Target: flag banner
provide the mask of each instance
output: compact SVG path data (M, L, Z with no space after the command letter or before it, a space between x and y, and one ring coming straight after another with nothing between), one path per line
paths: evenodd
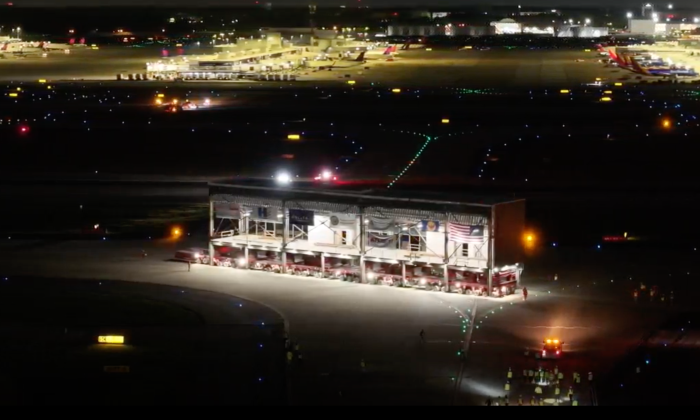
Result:
M357 223L357 216L353 214L332 213L329 219L329 223L331 227L339 227L343 226L348 227L355 227L356 229Z
M421 220L420 225L421 231L426 232L439 232L440 223L439 221L425 220Z
M448 223L448 230L449 240L458 243L482 243L484 240L484 235L485 227L482 225L467 225L455 223Z
M225 219L240 219L241 215L241 208L239 204L233 203L215 203L214 205L215 217Z
M388 248L395 247L395 239L396 239L395 235L381 235L369 233L368 238L368 246L376 248Z
M303 226L303 225L310 226L314 225L314 212L309 210L289 209L289 223L294 225Z
M376 231L393 231L395 228L395 221L393 218L389 218L369 217L368 229Z

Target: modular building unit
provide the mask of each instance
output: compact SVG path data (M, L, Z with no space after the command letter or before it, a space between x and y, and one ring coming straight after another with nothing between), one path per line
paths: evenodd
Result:
M420 198L414 194L402 196L386 196L364 193L240 185L210 184L210 255L222 255L242 268L254 268L335 278L352 278L361 283L384 284L470 294L503 295L515 293L523 268L521 253L525 221L525 202L521 200L482 200L473 203Z

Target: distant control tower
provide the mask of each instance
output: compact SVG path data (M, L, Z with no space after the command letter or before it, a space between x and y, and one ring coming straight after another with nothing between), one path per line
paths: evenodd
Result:
M649 3L647 3L642 6L642 18L650 20L653 19L654 14L655 12L653 4Z
M312 30L316 27L314 18L316 13L317 7L315 4L309 4L309 25Z

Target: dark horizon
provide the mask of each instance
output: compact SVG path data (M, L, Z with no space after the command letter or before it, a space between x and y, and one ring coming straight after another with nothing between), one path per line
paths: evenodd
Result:
M425 0L368 0L360 1L326 0L323 5L317 4L317 8L332 8L345 6L349 9L357 7L380 8L394 7L401 8L458 8L462 9L486 7L511 7L516 8L520 4L524 9L546 7L570 9L592 9L599 8L640 10L642 3L635 1L629 1L617 3L611 7L609 2L601 0L595 0L586 4L570 0L538 0L519 3L509 0L493 0L486 2L482 0L467 4L458 0L436 0L429 2ZM195 5L190 0L151 0L143 1L133 0L133 4L117 0L56 0L52 1L42 0L21 0L5 3L5 5L11 4L15 8L49 8L82 7L94 8L105 7L136 7L181 8L196 9L204 7L225 7L229 8L246 7L263 7L267 4L271 4L273 8L284 7L306 7L310 3L297 0L258 1L244 0L207 0L199 2ZM690 0L681 0L670 2L655 3L656 9L660 11L668 11L668 4L673 4L675 10L691 9L698 4Z

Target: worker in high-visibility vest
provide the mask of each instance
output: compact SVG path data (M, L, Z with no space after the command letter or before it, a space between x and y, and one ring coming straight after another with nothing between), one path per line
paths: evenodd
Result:
M294 355L293 354L291 351L288 351L287 354L287 360L288 364L291 364L293 360Z
M572 387L570 387L568 392L567 394L571 402L572 401L573 403L574 392Z
M539 406L544 406L545 404L544 400L545 399L541 398L539 400Z
M511 368L509 368L508 371L507 375L507 379L509 379L509 380L513 378L513 374Z
M538 385L535 389L535 394L540 395L542 394L542 388L539 386Z
M535 396L531 397L530 402L530 406L536 406L537 403L535 397L533 397Z
M577 400L573 400L572 405L573 406L577 406L579 405Z
M524 405L523 402L523 398L521 394L518 399L518 406L522 406Z
M558 380L561 381L564 379L564 375L563 372L559 372L558 375Z
M510 388L511 386L509 381L507 381L504 387L505 391L510 391Z
M557 396L557 398L560 394L560 389L557 385L557 387L555 387L555 396Z
M594 373L590 372L588 374L588 381L591 382L593 381L593 374Z

